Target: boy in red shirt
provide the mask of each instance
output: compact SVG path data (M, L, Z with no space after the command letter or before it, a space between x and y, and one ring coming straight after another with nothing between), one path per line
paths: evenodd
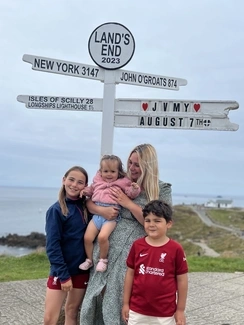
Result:
M134 242L129 253L127 260L127 272L125 277L122 316L128 325L146 325L150 324L161 325L186 325L186 319L184 311L186 304L188 284L188 267L184 251L180 244L167 237L167 231L172 225L172 210L171 206L159 200L155 200L148 203L143 210L144 222L144 226L147 236L139 239Z

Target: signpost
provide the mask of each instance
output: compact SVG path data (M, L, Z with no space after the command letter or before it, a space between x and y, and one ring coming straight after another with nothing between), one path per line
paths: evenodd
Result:
M97 66L88 65L80 63L73 62L43 57L25 54L23 57L23 61L27 62L32 64L32 68L33 70L46 72L65 75L77 77L81 78L85 78L97 80L104 81L104 69L102 69Z
M146 114L128 115L124 114L115 114L115 121L114 125L117 127L134 128L143 128L174 129L178 129L185 130L183 129L194 130L215 130L234 131L238 130L238 124L230 123L228 118L222 118L204 115L200 115L197 117L193 115L179 114Z
M92 33L89 39L88 44L88 49L91 57L94 62L99 66L105 69L113 70L118 69L126 65L130 61L133 56L135 49L135 41L133 36L127 28L121 24L115 23L106 23L97 27Z
M183 86L187 85L187 81L184 79L179 78L156 75L131 71L122 70L118 70L116 73L116 83L130 84L132 85L149 87L165 89L170 90L179 90L179 86Z
M204 101L182 100L173 100L137 99L117 99L116 104L114 125L117 127L136 128L154 128L202 130L222 130L235 131L238 129L238 125L230 122L228 117L227 117L230 110L237 109L239 106L236 101Z
M96 64L95 66L25 54L22 60L32 64L34 70L96 80L104 83L103 99L97 98L75 97L67 97L20 95L17 100L24 103L27 108L40 109L74 110L79 111L97 111L102 112L101 154L111 154L113 147L113 127L140 128L181 129L204 130L215 130L234 131L238 130L238 125L230 122L228 116L229 111L238 109L239 105L236 101L215 101L156 99L115 99L116 85L120 83L131 85L158 88L168 90L179 90L179 87L187 85L187 80L178 78L124 70L120 69L130 61L135 51L135 40L130 31L124 26L118 23L110 22L99 26L91 33L88 43L88 48L91 58Z
M103 101L102 99L94 98L72 97L67 97L47 96L43 96L35 95L37 96L30 95L32 96L26 95L19 95L17 98L18 101L24 103L27 108L32 109L36 109L59 110L63 110L86 111L97 111L102 112L102 107Z
M235 131L238 129L238 125L230 122L228 116L229 110L237 109L239 106L237 102L233 101L209 101L175 100L135 99L115 99L115 115L112 117L114 127L137 128L149 128L203 130L222 130ZM40 96L18 95L17 100L24 103L27 108L32 109L63 110L98 112L103 112L103 98L97 98L70 97ZM107 132L106 128L102 131ZM111 116L106 117L110 118Z
M129 99L123 98L117 100L115 113L119 113L124 112L128 115L128 113L133 112L144 112L145 114L156 113L163 113L165 114L170 113L183 114L181 113L197 115L201 114L212 115L220 117L226 117L230 110L238 109L239 105L236 101L213 101L191 100L183 99L185 100L175 99Z

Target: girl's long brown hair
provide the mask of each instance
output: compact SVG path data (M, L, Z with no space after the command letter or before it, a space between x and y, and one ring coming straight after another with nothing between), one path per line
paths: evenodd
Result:
M69 212L68 209L65 199L66 199L66 191L64 185L60 188L58 199L61 209L62 214L65 216L67 216ZM70 172L74 171L78 171L82 173L85 176L86 180L86 184L88 184L88 174L86 170L82 167L78 166L73 166L65 173L64 178L67 178ZM82 198L82 208L85 220L88 222L88 211L86 207L86 202L85 198Z

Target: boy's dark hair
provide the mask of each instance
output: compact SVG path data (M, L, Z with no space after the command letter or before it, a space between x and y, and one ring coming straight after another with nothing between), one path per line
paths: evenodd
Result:
M145 206L142 210L144 218L150 214L151 213L155 215L155 216L162 217L166 220L166 223L172 221L172 213L173 215L172 207L168 204L165 202L161 200L153 200L146 204Z

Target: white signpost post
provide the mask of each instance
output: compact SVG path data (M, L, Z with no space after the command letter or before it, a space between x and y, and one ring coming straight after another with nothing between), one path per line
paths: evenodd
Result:
M165 99L115 99L116 84L122 83L132 85L157 88L169 90L179 90L179 87L188 84L185 79L124 70L120 69L132 59L135 49L135 40L130 31L123 25L113 22L100 25L92 32L88 42L88 48L90 55L96 66L88 65L81 63L72 62L25 54L22 60L32 64L33 70L91 79L104 82L103 98L68 97L29 95L18 95L17 100L24 103L28 109L48 109L102 112L101 154L108 154L113 152L113 133L114 127L139 128L187 129L198 130L215 130L234 131L238 130L238 125L230 122L228 116L230 110L238 109L239 104L234 101L169 100Z

